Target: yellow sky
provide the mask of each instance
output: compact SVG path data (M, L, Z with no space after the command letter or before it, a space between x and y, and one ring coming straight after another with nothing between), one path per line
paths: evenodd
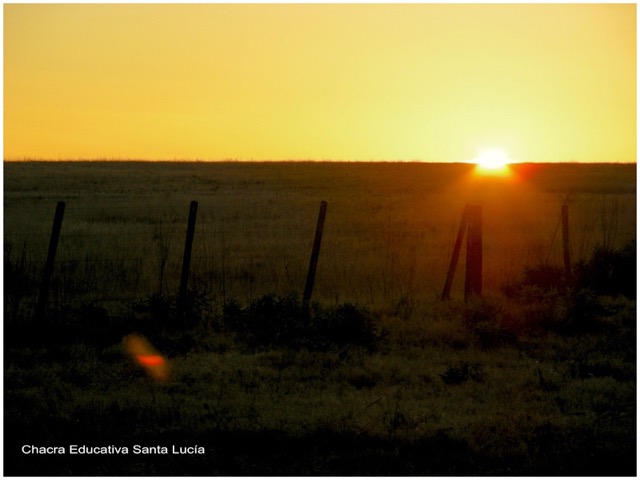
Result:
M485 148L504 148L515 161L636 161L636 4L500 4L496 5L410 4L251 4L106 4L4 4L4 158L78 159L111 158L160 159L296 159L466 161Z

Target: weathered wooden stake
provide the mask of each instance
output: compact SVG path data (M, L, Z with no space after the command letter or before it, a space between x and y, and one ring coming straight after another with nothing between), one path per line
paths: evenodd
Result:
M188 284L192 247L195 229L196 216L198 204L198 201L191 201L190 205L184 252L181 279L180 284L179 299L182 306L186 297Z
M321 201L317 223L313 247L308 270L303 297L303 305L305 309L308 309L314 284L316 270L320 249L327 207L327 201Z
M441 300L449 299L449 296L453 280L458 261L463 239L467 225L467 214L468 206L465 206L463 212L452 255L446 279L444 288L442 293Z
M468 216L467 255L466 261L465 284L465 301L475 295L480 296L482 293L482 206L468 206L467 212Z
M53 269L61 228L66 202L58 202L56 208L47 256L40 291L36 312L36 320L43 321L47 303Z
M562 224L563 253L563 257L565 270L568 275L572 274L571 273L570 249L569 246L569 219L568 204L564 203L562 206L561 214Z

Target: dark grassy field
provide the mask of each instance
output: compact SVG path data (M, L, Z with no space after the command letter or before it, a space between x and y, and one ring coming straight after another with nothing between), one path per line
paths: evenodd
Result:
M470 165L303 163L4 163L4 475L636 475L636 175L635 165L519 165L510 179L476 177ZM439 301L463 207L471 203L484 207L484 296L463 302L464 255L448 302ZM45 317L34 317L56 201L67 203ZM133 331L148 339L169 362L170 379L156 382L128 355L122 340ZM301 300L320 200L329 202L311 309L307 311ZM188 296L179 303L177 298L189 200L199 201ZM572 276L564 273L559 225L560 206L569 202ZM128 448L128 453L71 454L70 445ZM66 448L64 454L22 453L23 445ZM134 445L168 448L166 453L134 453Z

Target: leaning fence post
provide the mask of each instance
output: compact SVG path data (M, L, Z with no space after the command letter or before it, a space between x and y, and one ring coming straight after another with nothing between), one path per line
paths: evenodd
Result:
M449 296L453 280L458 261L463 239L466 227L467 227L467 221L468 213L467 215L468 206L465 206L463 212L454 247L442 295L441 300L449 299Z
M570 251L569 246L569 221L568 204L566 203L562 205L561 213L562 225L563 253L563 257L565 270L568 276L571 274Z
M57 203L49 246L40 291L36 312L36 319L43 322L50 286L51 276L52 276L54 264L61 228L65 207L66 203L61 201Z
M465 277L465 301L474 295L482 295L482 206L468 206L468 227L466 268Z
M321 201L312 251L305 286L303 297L303 308L308 309L314 284L316 270L317 264L323 232L327 206L327 201Z
M184 302L186 298L188 284L192 247L195 229L196 216L198 204L198 201L191 201L190 205L188 223L185 244L181 277L179 295L179 300L181 307L184 306Z

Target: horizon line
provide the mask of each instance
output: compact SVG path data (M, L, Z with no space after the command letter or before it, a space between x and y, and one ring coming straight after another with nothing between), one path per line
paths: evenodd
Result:
M235 158L217 159L191 159L165 158L157 159L135 158L69 158L65 159L41 158L4 158L5 163L51 162L70 163L74 162L81 163L117 162L122 163L236 163L413 163L436 164L475 164L474 160L444 161L434 161L415 159L404 160L400 159L393 160L377 159L361 160L363 159L346 160L320 159L239 159ZM627 161L614 160L610 161L605 160L601 161L560 160L556 161L515 161L509 162L510 165L523 164L637 164L637 160Z

